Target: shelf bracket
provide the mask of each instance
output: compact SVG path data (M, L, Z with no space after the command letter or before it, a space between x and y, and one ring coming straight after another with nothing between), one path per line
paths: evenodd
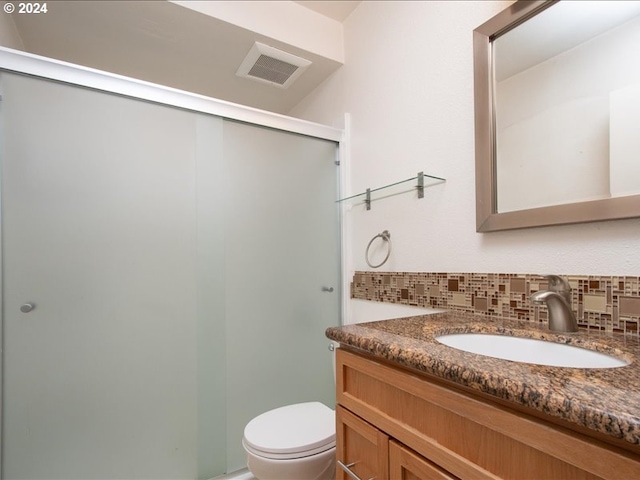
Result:
M418 172L417 177L417 186L418 198L424 198L424 176L423 172Z

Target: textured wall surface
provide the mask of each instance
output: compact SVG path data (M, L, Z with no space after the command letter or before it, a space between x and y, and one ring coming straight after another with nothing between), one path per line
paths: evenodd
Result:
M425 190L425 198L418 200L414 194L404 194L374 202L369 212L362 206L346 207L344 215L346 277L350 278L355 271L368 270L363 254L370 238L386 229L392 233L393 253L381 270L392 272L513 272L573 275L640 275L640 219L635 219L479 234L475 230L475 152L474 147L473 30L513 2L506 1L413 1L409 2L377 1L361 3L345 22L345 65L294 109L291 114L305 119L337 126L343 126L345 112L350 114L350 143L342 167L347 180L345 196L414 176L419 171L446 178L448 182Z

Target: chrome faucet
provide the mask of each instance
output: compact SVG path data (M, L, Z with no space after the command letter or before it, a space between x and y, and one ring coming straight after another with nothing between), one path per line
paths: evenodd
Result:
M531 301L538 304L546 303L548 310L548 321L550 330L558 332L578 332L577 320L571 306L571 287L566 279L562 277L554 275L548 275L548 290L540 291L533 293L530 297Z

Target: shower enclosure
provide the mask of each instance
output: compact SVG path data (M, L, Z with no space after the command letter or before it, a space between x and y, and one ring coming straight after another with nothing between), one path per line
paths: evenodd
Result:
M6 71L0 72L0 159L2 166L2 479L207 479L245 466L241 435L245 424L258 413L286 404L314 400L334 405L333 378L324 329L340 321L340 256L336 138L321 138L253 124L189 108Z

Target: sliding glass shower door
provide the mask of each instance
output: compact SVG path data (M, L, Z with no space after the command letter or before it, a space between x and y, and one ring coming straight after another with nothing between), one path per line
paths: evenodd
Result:
M210 169L221 156L222 119L217 118L27 77L2 73L2 188L4 365L3 372L3 474L5 479L198 478L198 440L201 428L225 428L224 396L208 385L225 386L225 366L204 361L208 355L224 363L224 356L209 352L225 345L200 335L205 309L211 335L224 336L224 302L213 302L222 286L221 233L201 227L200 222L216 222L215 195L198 196L198 189L212 193L221 190L220 176L199 177L199 169ZM203 272L200 257L211 257L213 269ZM204 416L199 411L202 399L211 402ZM207 132L206 142L195 134L204 128ZM210 444L211 458L221 454ZM202 415L209 424L200 425Z
M245 466L244 451L240 448L244 426L255 416L273 408L305 401L320 401L333 408L335 402L332 360L324 330L339 323L339 224L335 202L337 198L336 149L335 143L225 120L223 130L226 177L232 186L226 194L227 238L225 280L226 291L228 466L232 471Z
M305 393L332 404L330 360L322 333L325 327L338 323L338 295L321 291L323 285L338 287L338 234L335 206L335 144L229 122L217 117L10 73L1 73L0 131L2 171L2 305L3 327L2 431L2 475L4 479L176 479L209 478L243 466L241 438L244 419L258 411L307 398ZM298 172L294 158L280 165L260 152L247 152L242 161L229 156L231 144L249 144L264 134L323 144L320 163L329 164L320 178L311 162ZM285 186L309 180L328 185L321 195L305 187L298 192L330 204L322 216L298 208L295 198L284 204ZM311 262L293 271L289 265L319 260L334 267L318 277ZM306 231L303 221L333 233L296 236L295 229ZM298 371L306 366L328 367L326 373ZM277 157L291 148L277 141ZM295 348L283 349L276 345L278 338ZM260 185L238 196L255 179ZM281 388L282 378L290 378L289 388ZM305 164L305 153L297 155L298 163ZM234 132L236 126L256 133ZM274 260L277 248L285 258Z

